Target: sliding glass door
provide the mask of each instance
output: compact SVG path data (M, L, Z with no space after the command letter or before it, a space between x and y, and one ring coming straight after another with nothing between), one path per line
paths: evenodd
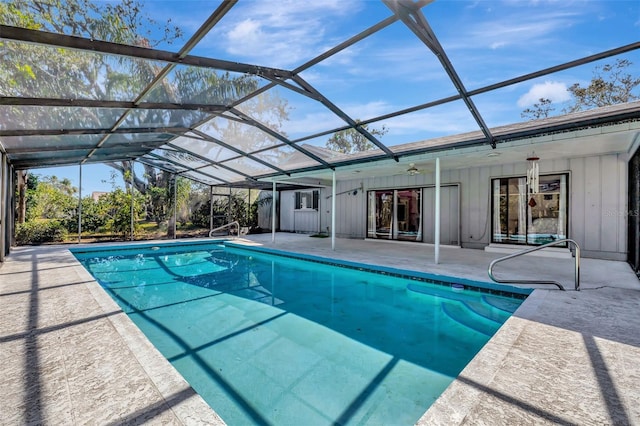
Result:
M389 239L408 241L422 241L421 189L400 189L398 190L384 190L368 191L367 238Z
M421 189L404 189L396 191L396 210L398 221L397 233L396 237L398 240L413 241L422 241L421 206Z
M539 245L560 239L567 238L568 196L567 184L568 178L567 174L539 176L539 193L529 193L525 177L501 178L492 180L492 190L493 194L492 205L492 226L493 230L492 243L502 243Z
M522 177L508 178L494 179L492 184L493 190L493 242L501 243L522 244L526 244L526 178Z

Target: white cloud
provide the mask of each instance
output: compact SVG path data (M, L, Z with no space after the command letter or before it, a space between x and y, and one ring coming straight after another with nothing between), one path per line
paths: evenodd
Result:
M255 46L260 44L261 34L261 29L259 23L250 19L247 19L237 24L227 35L229 40L234 44L241 42L244 42L251 46Z
M223 21L219 28L219 40L224 42L226 51L235 56L240 56L250 62L285 68L301 64L327 49L329 24L358 10L361 2L354 2L347 7L339 0L306 1L292 0L277 1L248 2L241 12L235 15L244 19L235 21Z
M520 97L517 102L517 105L522 108L527 107L539 102L540 98L548 99L555 103L565 102L571 98L565 83L560 82L546 81L547 82L534 84L529 90L529 91Z
M283 129L291 139L296 139L302 136L322 132L334 128L346 125L347 124L334 114L327 110L327 111L301 113L297 114L292 114L289 121L283 122Z
M389 130L389 135L410 135L423 132L442 134L452 134L461 133L472 130L477 130L477 127L467 109L463 110L452 109L445 111L423 111L411 114L408 114L390 119L383 122Z
M390 111L391 106L387 102L381 101L375 101L369 102L365 104L357 104L345 105L342 109L351 117L358 120L362 120L370 118L379 116Z
M481 23L472 31L471 36L475 43L486 46L493 50L509 46L518 45L525 43L529 44L538 40L544 40L559 30L563 30L573 25L575 18L577 14L573 12L555 12L553 13L548 13L542 16L533 14L529 16L521 15L512 15L506 18Z

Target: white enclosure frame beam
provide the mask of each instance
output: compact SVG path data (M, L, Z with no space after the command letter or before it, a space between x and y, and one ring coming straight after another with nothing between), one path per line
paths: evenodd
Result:
M213 224L214 220L213 213L213 187L214 186L210 185L210 200L209 198L210 204L210 218L209 223L210 221L210 226L209 231L213 230L214 229Z
M276 223L276 183L275 180L272 184L272 227L272 243L275 243Z
M81 242L82 224L81 219L82 221L82 163L80 163L79 166L79 189L78 212L78 244L82 243Z
M435 204L434 245L434 260L435 264L439 264L440 238L440 188L440 161L439 157L436 158L435 177Z
M130 193L131 199L131 210L130 214L131 224L130 223L131 229L130 228L131 233L131 241L134 241L134 231L135 227L134 220L134 181L135 177L134 172L134 163L132 160L130 164L131 168L131 173L130 177L131 189Z
M174 200L173 223L173 239L177 239L177 187L178 175L174 173L174 195Z
M336 228L335 230L336 216L336 174L334 169L332 175L332 196L331 219L331 246L332 250L335 250Z

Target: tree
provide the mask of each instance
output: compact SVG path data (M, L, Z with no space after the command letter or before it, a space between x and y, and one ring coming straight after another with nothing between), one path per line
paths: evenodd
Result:
M573 104L564 110L569 113L591 108L595 108L629 102L640 99L640 97L632 92L640 85L640 77L631 75L626 71L633 63L626 59L617 59L614 64L608 64L601 66L597 66L594 70L593 77L590 83L587 87L582 87L579 83L575 83L567 89L573 97Z
M70 49L0 41L2 56L0 63L0 92L13 96L60 97L70 96L79 99L134 99L160 71L162 64L155 61L135 60L126 57L80 52ZM182 38L181 30L170 22L160 23L146 17L141 0L120 0L105 2L93 2L89 0L7 0L0 3L0 22L4 24L142 47L153 47L165 42L172 43ZM151 102L185 102L230 105L260 87L259 77L249 75L240 75L198 67L178 67L156 86L145 98ZM84 128L105 127L105 123L115 123L122 112L117 109L84 109L78 115L68 107L23 109L10 107L0 110L0 122L20 121L28 129L48 129L54 121L57 127ZM209 122L204 130L239 147L254 150L273 145L273 137L246 122L219 119ZM271 90L246 101L236 107L244 114L277 132L282 132L282 122L288 119L288 103L279 97L276 90ZM123 127L139 127L141 123L155 123L167 125L178 123L188 126L205 121L210 115L205 111L140 109L125 118ZM145 175L135 177L134 185L141 194L150 194L150 209L159 220L170 198L168 186L171 174L145 165ZM215 161L228 159L228 150L208 141L193 139L190 149ZM250 174L255 164L241 157L237 167ZM128 162L107 163L124 174L132 168ZM176 151L165 151L168 157L186 157L190 155ZM203 165L201 161L191 161L195 168ZM19 193L26 192L22 179ZM140 143L132 137L130 143ZM53 144L58 135L50 138ZM24 197L18 204L24 206Z
M584 87L578 83L574 83L567 89L572 97L569 106L563 109L563 113L572 113L586 109L595 108L629 102L640 99L640 95L633 93L640 84L640 77L634 76L626 71L633 63L626 59L617 59L614 64L607 64L595 67L592 79L588 86ZM555 110L550 99L540 98L539 103L535 103L532 107L524 110L521 114L522 118L528 118L532 120L546 118Z
M39 180L36 188L27 190L27 195L29 207L26 213L26 221L30 221L38 219L54 219L65 220L72 216L77 208L78 202L75 195L79 189L73 186L67 178L60 180L55 176L47 176Z
M117 188L100 197L99 202L105 207L102 207L106 213L106 228L116 234L120 234L123 238L128 239L131 235L131 228L132 218L131 213L132 195L133 197L133 214L134 234L139 228L138 220L144 209L144 197L137 193L134 193L130 188L124 192L121 188Z
M217 226L234 221L238 221L241 227L255 226L256 217L251 217L251 211L248 218L247 216L248 206L245 192L241 190L226 196L219 196L213 202L213 217L224 217L224 223L220 224L213 224ZM211 202L208 200L201 204L193 213L192 219L195 224L204 227L209 227L209 216L211 208ZM256 200L252 203L255 204Z
M0 64L0 92L11 96L64 97L72 87L74 99L121 99L134 97L157 73L157 65L147 61L134 61L127 58L93 54L80 54L72 49L56 48L12 42L0 42L2 57ZM0 2L0 23L24 28L40 30L144 47L153 47L164 41L170 43L182 37L181 29L167 24L159 24L142 13L142 4L137 0L121 0L117 2L92 2L88 0L9 0ZM0 110L0 122L18 121L26 128L37 129L49 128L52 122L59 127L83 128L98 125L111 114L117 119L118 111L84 109L82 114L71 113L69 108L28 108L9 107ZM24 174L18 181L18 212L26 212L26 181ZM50 136L53 144L59 136ZM24 214L19 214L18 222L24 218ZM160 34L153 39L152 34Z
M334 133L326 143L326 147L329 149L346 154L371 150L376 148L376 146L360 132L353 128L350 128L345 130ZM384 125L379 129L371 129L365 124L359 126L374 136L380 137L386 134L388 130ZM360 124L360 120L356 120L356 124Z
M534 103L533 107L525 109L521 114L521 118L527 118L531 120L535 120L545 118L547 118L551 112L555 110L550 99L544 98L540 98L538 103Z

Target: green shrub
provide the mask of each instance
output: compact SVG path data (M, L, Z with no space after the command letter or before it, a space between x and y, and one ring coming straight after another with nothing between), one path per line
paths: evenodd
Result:
M45 220L41 221L31 221L16 225L16 241L18 245L33 244L39 244L53 242L63 242L67 236L67 231L59 221L55 220Z

